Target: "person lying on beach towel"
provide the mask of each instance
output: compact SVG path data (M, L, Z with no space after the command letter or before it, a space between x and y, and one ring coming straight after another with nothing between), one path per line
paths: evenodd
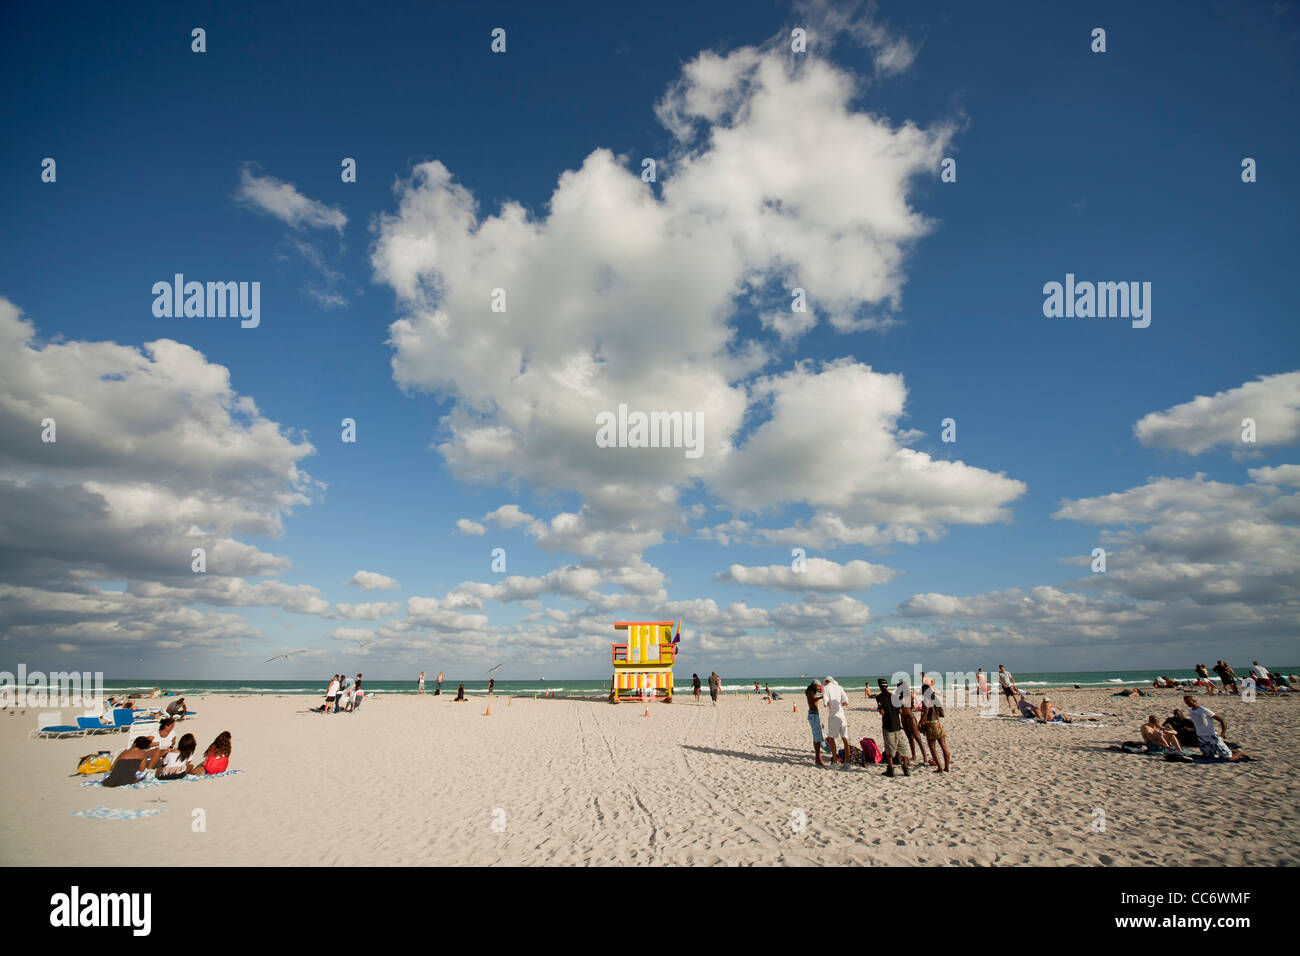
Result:
M1151 714L1146 723L1141 726L1141 736L1149 752L1156 753L1171 752L1182 753L1182 748L1177 734L1172 731L1164 729L1160 724L1156 715Z
M1016 705L1020 714L1024 717L1035 719L1039 717L1038 713L1025 697L1022 693L1017 700Z
M1125 697L1136 696L1143 697L1150 696L1145 692L1136 688L1128 688L1112 694L1113 697Z
M112 787L133 784L149 770L153 769L159 757L156 751L150 756L150 737L136 737L131 747L121 752L115 760L108 776L103 782L103 786Z

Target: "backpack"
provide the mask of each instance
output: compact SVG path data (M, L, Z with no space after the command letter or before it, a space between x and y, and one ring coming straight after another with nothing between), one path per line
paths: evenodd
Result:
M863 738L860 742L863 758L862 765L871 764L877 764L881 762L884 757L873 738L867 738Z
M111 770L113 762L110 751L101 751L96 754L83 756L79 761L76 773L81 774L94 774L107 772Z

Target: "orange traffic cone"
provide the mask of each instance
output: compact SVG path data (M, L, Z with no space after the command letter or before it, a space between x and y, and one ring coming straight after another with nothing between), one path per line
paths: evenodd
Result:
M650 712L648 706L645 709L644 715L645 717L649 717L650 716Z
M490 716L491 713L490 708L490 703L486 708L485 712L485 716Z
M798 712L798 708L796 703L794 706L793 704L793 712L796 713Z

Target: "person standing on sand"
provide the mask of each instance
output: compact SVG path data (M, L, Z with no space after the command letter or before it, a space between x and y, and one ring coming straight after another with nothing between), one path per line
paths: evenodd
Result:
M987 681L986 676L981 667L976 671L978 703L987 703L989 699L989 687Z
M444 678L443 672L440 671L436 679L435 696L440 696L441 692L441 688Z
M949 772L950 760L950 753L946 740L946 733L939 720L945 714L932 684L926 687L922 694L923 704L921 727L929 744L936 772ZM941 749L943 757L943 767L939 767L939 755Z
M692 678L692 689L694 697L697 703L700 702L701 688L701 683L697 673L693 673Z
M417 695L425 695L425 672L421 671L418 678L417 685Z
M903 746L904 736L901 712L889 690L885 678L878 678L878 685L880 691L876 698L878 709L881 715L885 757L887 766L884 776L894 777L893 761L895 757L900 761L904 776L910 776L908 768L908 758L904 755Z
M823 698L827 708L827 726L826 741L832 763L838 763L847 768L850 751L847 736L848 731L847 714L848 697L846 693L833 677L827 676L824 683ZM837 754L835 742L836 738L840 739L843 753Z
M494 678L490 678L488 683L487 694L489 696L494 696Z
M716 706L717 701L720 688L720 679L716 672L711 672L709 680L709 689L713 705Z
M812 734L816 765L820 767L826 766L821 757L821 747L824 742L823 733L818 703L822 698L822 687L814 678L805 690L808 712L807 718Z
M1017 700L1019 694L1016 688L1013 676L1000 663L998 676L999 682L1003 694L1013 715L1016 711Z
M925 740L921 733L917 721L914 704L915 693L905 680L900 680L898 687L898 695L899 707L903 730L908 740L910 756L912 760L916 761L916 749L919 748L921 757L920 762L926 765L930 760L927 754Z

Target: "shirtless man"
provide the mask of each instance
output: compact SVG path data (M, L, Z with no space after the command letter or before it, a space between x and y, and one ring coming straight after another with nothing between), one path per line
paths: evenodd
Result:
M1072 722L1069 717L1052 703L1046 696L1038 708L1038 717L1044 722L1063 722L1068 723Z
M1149 715L1148 722L1141 726L1141 735L1150 752L1160 748L1171 751L1182 753L1182 748L1176 734L1172 731L1163 728L1155 715Z

